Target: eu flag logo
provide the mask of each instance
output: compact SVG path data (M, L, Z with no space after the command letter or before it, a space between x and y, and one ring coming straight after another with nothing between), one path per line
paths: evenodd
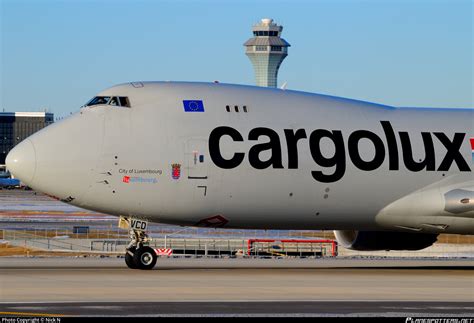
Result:
M187 112L204 112L204 106L202 100L183 100L184 111Z

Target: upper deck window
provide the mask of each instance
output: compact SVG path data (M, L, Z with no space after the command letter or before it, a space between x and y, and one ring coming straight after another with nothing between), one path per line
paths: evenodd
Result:
M130 103L128 97L113 97L97 96L88 102L85 106L104 105L118 106L125 107L130 107Z

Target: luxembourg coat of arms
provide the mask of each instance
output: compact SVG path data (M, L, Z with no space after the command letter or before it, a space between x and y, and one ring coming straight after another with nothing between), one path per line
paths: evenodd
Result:
M172 178L176 180L180 178L181 174L181 164L171 164L172 168L171 175L172 173Z

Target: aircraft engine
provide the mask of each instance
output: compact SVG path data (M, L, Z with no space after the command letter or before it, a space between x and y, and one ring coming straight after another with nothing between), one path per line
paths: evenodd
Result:
M434 244L437 240L437 234L436 234L401 232L379 231L367 231L345 230L333 231L339 244L348 249L362 251L391 250L420 250L428 247Z

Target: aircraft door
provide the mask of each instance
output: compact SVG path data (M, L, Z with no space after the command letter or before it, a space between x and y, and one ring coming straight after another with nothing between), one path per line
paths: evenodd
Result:
M193 180L203 180L208 179L209 156L208 149L208 144L207 140L203 139L189 139L186 146L185 157L187 165L187 178Z
M116 188L121 178L119 171L127 157L123 147L130 147L129 143L126 141L130 136L131 127L130 124L130 114L129 109L120 109L107 109L104 118L104 132L102 146L102 151L98 163L96 173L97 178L96 183L98 189L102 188L112 193Z
M100 141L101 151L95 163L92 180L91 184L87 193L87 199L91 206L96 205L103 202L105 198L115 194L120 183L121 177L119 170L122 166L126 155L119 147L129 147L130 145L126 141L130 136L130 115L128 109L123 109L107 107L101 107L96 109L102 109L101 119L102 123L102 137L96 139ZM82 206L87 207L88 203Z

